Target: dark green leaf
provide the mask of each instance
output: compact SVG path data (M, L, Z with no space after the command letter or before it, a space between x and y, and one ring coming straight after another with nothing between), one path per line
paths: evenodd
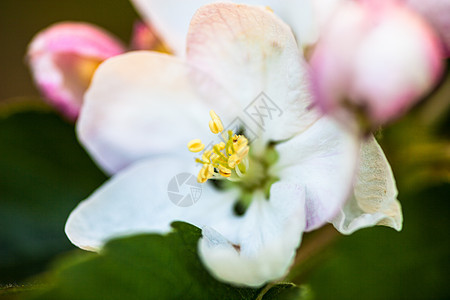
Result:
M49 279L57 284L49 291L38 297L38 299L86 299L218 299L255 299L260 290L248 288L237 288L219 282L212 278L202 265L197 255L197 242L201 235L201 231L197 228L185 223L177 222L173 224L174 231L165 236L154 234L141 235L110 241L99 255L89 253L83 259L77 258L77 263L66 262L58 268Z
M87 196L106 179L106 178L91 161L76 139L73 125L66 122L57 115L43 111L18 113L5 118L0 118L0 282L13 283L42 270L47 262L56 255L68 249L73 249L64 233L64 225L68 215L78 202Z

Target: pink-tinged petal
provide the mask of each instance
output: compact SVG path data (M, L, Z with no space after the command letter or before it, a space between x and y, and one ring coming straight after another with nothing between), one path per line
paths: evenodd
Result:
M337 216L333 219L333 223L337 230L344 234L350 234L362 228L380 225L391 227L399 231L401 230L403 218L400 204L397 198L398 193L391 168L381 148L373 136L361 144L360 155L360 161L353 194L347 201Z
M375 2L347 2L341 5L334 15L315 50L311 62L316 101L325 112L333 114L345 122L354 111L358 110L375 126L388 122L400 116L432 88L439 78L442 71L441 48L438 40L434 33L420 17L404 7L389 1Z
M380 24L367 35L356 54L353 73L354 79L352 91L354 99L366 99L369 106L369 115L371 119L381 123L385 123L403 114L434 86L440 77L442 71L441 50L438 39L427 25L416 15L400 7L394 7L384 12Z
M445 55L449 58L450 54L450 1L446 0L404 0L409 7L417 12L423 16L432 26L439 35L441 39L446 51Z
M208 78L190 67L178 58L157 52L139 51L117 56L106 61L99 67L87 92L77 125L78 138L102 168L112 174L140 159L154 155L170 153L189 153L186 146L191 139L200 138L207 145L212 136L208 127L210 109L220 112L224 123L231 122L224 112L232 112L233 105L228 97L223 98L224 94L219 88L215 88L216 97L214 102L208 101L199 95L195 85L191 84L192 77L196 77L203 82L209 82Z
M270 200L265 199L264 195L256 195L247 211L236 226L236 238L231 238L225 233L211 226L203 227L203 237L199 242L199 254L206 267L217 279L237 285L241 285L257 287L274 280L279 279L287 273L296 255L296 250L300 244L302 234L305 227L305 190L303 186L281 181L272 185Z
M153 50L159 46L160 42L154 31L151 27L140 21L136 21L133 27L133 31L131 41L131 49L136 50Z
M188 32L189 24L194 14L201 6L213 3L224 2L220 0L168 0L164 1L156 0L132 0L138 10L147 21L154 26L159 35L177 55L185 55L186 41L185 37ZM229 2L270 7L282 19L291 26L298 40L300 45L307 45L311 44L317 40L319 32L319 25L322 24L334 6L335 2L343 0L285 0L281 1L277 0L238 0Z
M301 134L285 142L278 144L276 148L280 158L270 171L272 175L278 177L281 181L290 182L303 186L305 190L306 216L306 231L310 231L320 227L333 218L339 211L351 193L353 180L357 165L357 160L359 149L359 142L356 136L343 128L331 118L323 117L314 123L311 127Z
M93 25L82 23L66 22L53 25L39 33L34 37L28 48L27 57L36 84L45 97L59 110L70 119L76 119L78 115L86 89L96 68L102 61L125 51L121 43L105 31Z
M188 48L187 53L187 61L209 75L229 92L232 98L239 102L242 117L248 126L252 126L262 141L286 139L304 130L316 120L319 115L310 109L311 99L308 89L307 69L290 28L277 17L268 8L227 3L204 5L193 17L187 39ZM262 92L266 95L265 103L269 108L265 107L258 97Z

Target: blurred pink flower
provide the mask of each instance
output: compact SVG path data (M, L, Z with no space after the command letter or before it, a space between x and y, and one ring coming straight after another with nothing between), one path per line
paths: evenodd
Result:
M82 102L83 96L89 84L94 71L101 62L108 58L125 52L125 48L120 41L105 31L93 25L74 22L66 22L53 25L37 34L29 45L27 57L35 81L39 89L48 101L72 121L77 118Z
M445 56L448 57L450 56L450 1L446 0L402 0L412 9L423 16L440 36L443 46L445 50Z
M155 34L154 30L151 29L149 25L147 25L141 21L136 21L133 27L133 31L130 44L130 48L134 50L153 50L159 46L160 42L158 38Z
M403 6L391 1L343 1L334 12L323 31L311 58L312 77L316 102L325 113L330 113L345 122L353 122L355 116L360 117L372 127L386 123L400 116L430 90L440 77L442 69L442 54L439 41L431 28L417 15Z

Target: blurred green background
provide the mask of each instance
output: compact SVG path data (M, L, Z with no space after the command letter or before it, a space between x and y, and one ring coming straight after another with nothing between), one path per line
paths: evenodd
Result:
M29 277L46 269L50 261L61 254L74 249L64 235L64 223L72 208L106 179L76 141L73 125L65 121L44 107L37 105L36 112L25 112L8 116L11 109L10 99L35 99L40 96L33 84L24 60L27 44L36 32L56 22L68 20L92 22L106 29L128 43L133 23L138 17L128 0L97 1L93 0L26 0L20 1L0 0L0 147L0 285L19 284ZM404 214L404 230L400 233L381 227L362 230L348 237L340 237L309 261L296 281L310 285L317 299L450 299L450 236L448 232L450 228L449 141L449 120L448 105L450 96L448 76L441 87L432 94L432 100L418 106L411 114L385 130L378 136L392 165L398 181Z

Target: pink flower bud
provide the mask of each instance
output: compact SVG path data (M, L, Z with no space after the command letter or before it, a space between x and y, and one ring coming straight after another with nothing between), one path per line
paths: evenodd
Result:
M138 50L152 50L158 45L159 41L154 32L151 28L141 21L137 21L134 25L133 30L131 41L131 49Z
M423 16L429 23L439 35L443 44L445 51L445 56L448 57L450 56L450 1L446 0L404 0L407 5L412 9Z
M37 34L29 45L27 56L32 73L37 86L46 99L71 121L76 119L83 100L83 96L98 65L107 58L123 53L125 49L119 41L103 30L93 25L82 23L66 22L53 25Z
M362 116L369 127L381 125L400 116L434 86L442 71L442 53L438 38L425 22L420 17L404 7L388 1L372 2L364 2L344 1L337 9L324 30L311 58L312 78L316 101L323 111L334 115L346 122Z

